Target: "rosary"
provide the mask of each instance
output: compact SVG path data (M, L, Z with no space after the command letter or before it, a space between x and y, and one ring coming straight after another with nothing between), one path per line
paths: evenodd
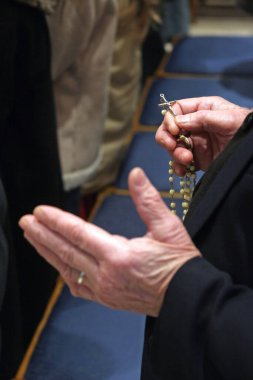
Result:
M182 200L181 206L183 210L183 215L182 219L184 219L188 211L189 206L196 183L196 176L194 162L187 166L187 170L185 176L180 177L180 193ZM174 198L176 191L174 187L174 176L173 161L169 161L169 178L170 188L169 193L171 198L170 207L173 213L176 214L176 203ZM173 105L177 102L175 101L167 101L164 94L160 94L160 102L159 107L163 108L161 112L163 116L169 111L174 118L176 116L173 109ZM176 138L177 139L177 143L192 151L193 147L192 140L181 132Z

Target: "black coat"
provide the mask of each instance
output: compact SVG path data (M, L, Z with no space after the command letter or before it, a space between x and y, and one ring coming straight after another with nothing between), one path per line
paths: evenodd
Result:
M8 254L8 250L7 243L4 231L4 227L6 215L6 200L2 184L0 179L0 316L2 312L2 306L5 293L6 283L7 272ZM0 326L0 358L1 356L1 350L2 352L1 343L1 323Z
M9 223L8 227L11 249L6 296L3 306L3 358L0 364L1 380L9 379L15 372L23 356L17 354L18 346L22 346L21 339L17 336L23 334L23 349L26 348L41 318L55 284L57 273L50 265L44 261L24 238L23 233L18 224L20 217L33 211L34 207L40 204L49 204L62 207L62 182L58 150L56 125L50 66L50 43L46 21L43 13L32 7L10 1L2 0L0 5L0 83L0 171L8 203L9 217Z
M220 156L204 177L192 202L185 224L193 240L204 257L191 260L178 271L168 289L160 315L157 319L148 318L147 322L142 375L142 380L253 380L253 230L253 121L252 113L246 120L238 135L225 151Z

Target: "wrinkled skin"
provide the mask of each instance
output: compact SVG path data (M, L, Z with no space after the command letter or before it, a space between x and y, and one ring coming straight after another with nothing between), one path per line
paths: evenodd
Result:
M196 169L207 170L212 162L226 146L241 125L247 115L251 110L237 106L220 97L202 97L198 98L192 98L179 100L173 107L176 118L167 112L161 125L158 129L156 135L156 141L161 145L172 155L176 174L180 175L184 175L186 171L185 167L190 164L194 159ZM177 145L176 136L181 132L186 133L190 133L193 145L193 152Z
M88 223L73 215L53 207L45 206L40 206L35 209L33 215L27 215L20 219L20 225L24 230L24 236L48 262L58 270L70 289L73 295L98 302L116 309L122 309L154 316L158 315L162 305L165 293L176 271L187 261L201 255L190 238L179 218L171 213L162 200L158 192L151 184L141 169L135 168L129 175L129 188L137 210L147 227L147 232L145 236L131 239L111 234L92 224ZM85 273L84 281L81 285L77 285L77 279L81 270Z
M134 168L129 176L129 190L138 212L147 227L146 236L130 239L120 236L110 234L104 230L73 215L56 208L45 206L38 206L34 211L33 215L27 215L21 218L20 226L24 231L24 236L50 264L58 270L74 295L101 303L112 308L121 309L137 312L152 316L158 316L164 299L165 293L177 271L189 260L202 256L193 243L179 218L172 214L140 168ZM185 174L185 166L193 161L198 169L206 170L214 159L224 149L251 110L239 107L219 97L206 97L180 100L173 106L176 117L167 112L163 122L156 134L157 141L171 153L175 162L175 171L180 175ZM182 147L177 147L176 136L182 132L190 132L194 147L192 152ZM84 281L81 285L76 283L81 270L85 273Z

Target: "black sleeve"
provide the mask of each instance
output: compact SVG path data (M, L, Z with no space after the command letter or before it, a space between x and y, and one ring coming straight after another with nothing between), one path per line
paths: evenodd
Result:
M188 261L176 274L168 289L163 307L154 327L153 333L149 343L150 354L153 368L159 379L182 379L249 380L253 380L253 290L244 286L235 286L229 275L219 270L202 258L198 258Z

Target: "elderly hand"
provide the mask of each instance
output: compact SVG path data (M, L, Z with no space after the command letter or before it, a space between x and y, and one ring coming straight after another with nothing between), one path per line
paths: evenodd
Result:
M129 189L139 214L147 226L147 234L142 237L130 239L108 233L100 228L73 215L50 206L40 206L35 209L33 215L27 215L21 218L20 225L24 230L24 236L37 250L44 258L58 270L70 289L73 295L96 301L112 308L128 310L154 316L159 314L167 287L178 269L187 261L201 254L194 245L179 218L171 213L145 175L141 169L135 168L129 175ZM82 284L78 284L77 281L80 271L85 273Z
M250 110L245 108L240 107L220 97L201 97L199 98L192 98L179 100L173 106L174 113L178 116L174 117L168 112L167 112L162 123L157 132L156 137L157 142L166 148L173 157L175 171L179 176L184 175L186 171L185 167L194 160L196 169L206 170L212 162L224 148L234 135L243 122ZM193 153L185 148L177 146L176 137L182 130L190 133L194 149Z

